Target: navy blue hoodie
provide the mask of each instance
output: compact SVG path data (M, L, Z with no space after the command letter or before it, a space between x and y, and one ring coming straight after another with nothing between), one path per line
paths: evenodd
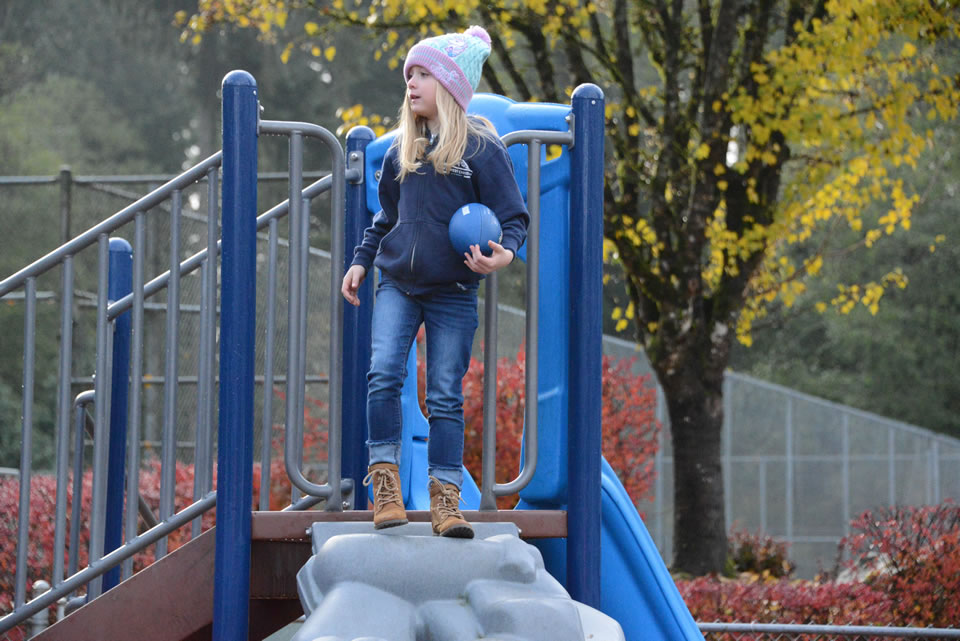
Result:
M384 158L378 189L381 211L376 214L370 227L365 230L362 244L356 247L352 265L361 265L369 272L372 264L378 267L402 289L413 295L452 289L475 288L483 276L470 270L449 241L448 224L454 213L465 204L479 202L489 207L498 216L503 234L501 245L515 256L525 240L529 216L514 176L512 163L505 147L498 138L471 135L462 161L446 175L437 173L431 163L425 161L417 172L407 174L403 182L396 180L400 170L397 145L391 146Z

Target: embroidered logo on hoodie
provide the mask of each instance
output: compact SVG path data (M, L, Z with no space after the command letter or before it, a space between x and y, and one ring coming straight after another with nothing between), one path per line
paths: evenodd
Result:
M465 160L461 159L458 164L455 165L450 169L450 173L468 179L472 177L472 170L466 162Z

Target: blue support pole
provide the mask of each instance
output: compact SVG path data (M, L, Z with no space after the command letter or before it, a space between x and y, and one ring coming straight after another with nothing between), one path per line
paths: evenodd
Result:
M366 414L367 389L366 375L370 365L373 297L372 276L368 276L358 291L361 307L345 305L343 315L343 336L342 477L354 479L354 509L367 509L367 494L363 490L362 480L366 474L368 458L365 441L368 433ZM346 138L347 169L358 168L361 172L361 179L348 181L346 195L344 271L349 267L353 257L353 248L361 243L364 231L371 221L366 205L366 180L373 177L363 176L365 148L376 136L370 128L361 126L352 128Z
M108 554L121 546L123 529L126 451L131 325L131 313L127 310L115 320L112 352L110 406L110 429L109 442L106 511L103 554ZM109 242L109 267L108 298L110 302L121 299L132 291L132 249L130 243L121 238L112 238ZM102 593L119 584L121 567L117 566L105 573L102 584Z
M577 87L572 96L572 109L574 116L574 144L571 155L570 232L570 300L577 302L571 306L569 333L568 462L569 488L567 558L567 588L572 598L595 608L600 609L601 453L602 301L603 188L604 184L604 94L596 85L586 84Z
M248 635L252 494L254 363L256 281L256 228L258 101L256 81L248 72L238 70L226 74L222 84L223 154L222 161L222 229L220 361L216 551L215 567L213 637L217 641L246 641Z

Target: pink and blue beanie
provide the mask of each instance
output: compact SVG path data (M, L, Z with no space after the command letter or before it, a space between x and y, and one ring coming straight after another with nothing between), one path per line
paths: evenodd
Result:
M403 70L405 80L410 79L409 70L414 66L421 66L427 69L443 87L447 89L465 111L480 81L483 64L491 52L490 36L483 27L471 26L463 33L451 33L424 39L412 47L407 54Z

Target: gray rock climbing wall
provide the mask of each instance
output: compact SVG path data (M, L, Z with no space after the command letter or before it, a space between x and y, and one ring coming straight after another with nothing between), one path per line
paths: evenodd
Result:
M596 610L572 600L561 584L546 571L538 549L522 541L512 523L473 524L477 536L472 540L433 537L429 523L415 523L380 531L373 530L372 523L316 523L312 529L314 555L297 574L298 587L307 620L292 641L473 641L478 639L512 641L624 641L619 623Z

